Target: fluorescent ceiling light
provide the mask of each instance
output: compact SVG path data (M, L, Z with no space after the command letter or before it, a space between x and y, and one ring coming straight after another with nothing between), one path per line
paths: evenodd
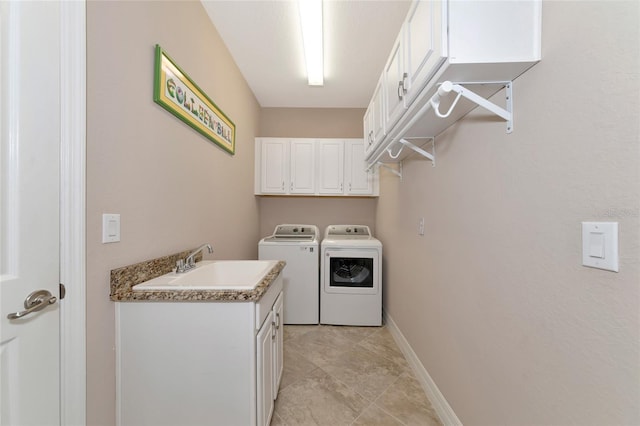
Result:
M308 85L323 86L323 27L322 0L298 0L298 4L305 56L308 80Z

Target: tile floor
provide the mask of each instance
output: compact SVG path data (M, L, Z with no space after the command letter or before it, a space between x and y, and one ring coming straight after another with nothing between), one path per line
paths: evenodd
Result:
M352 425L411 425L442 426L423 390L386 327L306 326L286 325L284 331L284 371L272 421L271 426L319 425L323 426Z

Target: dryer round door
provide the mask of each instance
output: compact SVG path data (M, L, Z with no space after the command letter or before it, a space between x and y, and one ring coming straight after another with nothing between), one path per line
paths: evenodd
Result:
M379 256L377 250L359 249L355 250L333 249L328 249L324 251L323 260L322 281L323 291L330 293L359 294L375 294L379 293L380 281Z

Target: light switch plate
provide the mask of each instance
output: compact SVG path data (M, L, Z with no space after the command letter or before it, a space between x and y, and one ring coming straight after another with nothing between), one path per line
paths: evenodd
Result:
M112 243L120 241L120 214L103 214L102 219L102 243Z
M617 272L619 271L618 240L618 222L582 222L582 264L585 266Z

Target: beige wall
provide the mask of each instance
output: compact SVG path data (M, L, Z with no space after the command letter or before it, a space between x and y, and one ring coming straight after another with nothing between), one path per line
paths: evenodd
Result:
M436 139L437 167L420 160L405 161L403 182L383 171L376 230L385 247L385 309L393 318L464 425L587 425L640 424L640 327L640 163L639 2L546 2L543 6L543 61L514 82L515 131L508 136L503 125L477 111ZM581 221L617 221L620 225L620 273L581 267ZM425 237L417 236L418 218L425 217ZM497 96L496 103L504 103L504 97Z
M417 159L405 162L403 182L383 171L380 199L253 197L253 137L362 137L362 110L259 108L199 2L88 2L87 305L87 424L115 425L114 304L108 300L109 270L211 241L215 258L255 258L258 237L269 234L279 222L310 222L323 226L339 222L373 224L384 245L385 305L464 424L640 424L639 399L640 228L638 3L634 2L544 2L543 61L515 82L515 132L506 136L504 126L475 113L437 139L437 168ZM237 154L231 157L152 102L153 46L159 42L237 125ZM619 221L621 269L619 274L580 267L580 223L584 220ZM122 242L104 245L100 243L101 213L122 214ZM426 236L417 237L418 218L426 217Z
M259 123L259 105L243 79L200 3L196 1L168 2L87 2L88 47L87 230L87 423L91 425L114 425L115 421L114 303L109 301L109 270L193 247L210 241L214 248L213 258L255 258L257 254L258 226L258 207L253 192L253 146ZM230 156L152 101L154 46L159 43L236 124L236 156ZM121 213L122 242L101 245L101 213Z
M271 197L259 197L260 219L259 229L262 236L271 234L275 226L282 223L299 223L317 225L322 233L329 224L358 224L369 225L375 232L375 211L377 202L377 198L315 197ZM363 126L362 121L365 110L350 108L339 109L311 108L263 108L260 117L260 128L259 135L263 137L363 138Z
M260 198L260 232L262 236L271 235L276 225L286 223L317 225L322 235L327 226L333 224L354 224L367 225L375 233L375 214L377 199L373 198L310 197L309 197L268 197Z
M365 109L353 108L262 108L260 118L260 133L261 137L340 138L363 138L363 120Z

